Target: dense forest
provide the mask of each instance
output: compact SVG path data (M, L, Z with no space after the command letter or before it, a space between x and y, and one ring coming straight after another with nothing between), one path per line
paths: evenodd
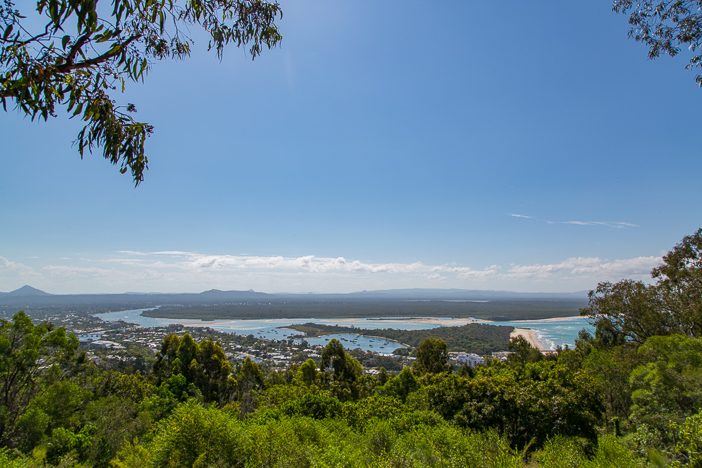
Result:
M87 359L75 336L47 323L36 324L22 311L0 324L0 466L103 466L126 467L163 466L587 466L702 466L702 229L676 246L652 273L652 282L601 283L590 295L590 303L583 311L597 322L594 335L582 332L574 348L545 357L520 338L510 343L512 353L506 361L490 360L484 367L452 369L448 363L446 342L432 336L419 343L414 364L394 373L380 369L370 374L334 339L322 351L320 357L279 372L267 371L249 359L232 363L216 342L206 339L196 342L189 334L167 335L147 372L103 368Z
M378 299L380 298L328 299L287 298L282 300L271 299L252 301L243 301L233 304L191 305L164 305L158 308L142 312L144 316L162 318L215 320L226 319L325 318L441 317L478 318L499 321L552 318L577 315L580 308L588 302L580 298L535 299L508 299L498 298L479 302L463 301Z
M352 333L367 336L373 336L385 338L416 347L424 340L428 338L441 338L446 344L449 351L460 351L484 354L505 350L509 343L511 333L515 327L487 325L475 323L458 326L418 330L382 329L367 329L310 323L296 325L292 325L285 327L302 332L306 336L317 336L344 333Z

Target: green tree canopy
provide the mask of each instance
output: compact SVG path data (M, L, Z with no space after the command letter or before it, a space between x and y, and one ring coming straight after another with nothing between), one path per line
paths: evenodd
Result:
M417 349L417 358L415 362L415 366L418 372L423 373L438 373L450 370L447 345L445 341L437 338L427 338L421 342Z
M307 385L311 385L315 383L317 376L317 366L314 360L310 358L300 365L298 371L298 375L300 380Z
M702 337L702 228L695 233L686 237L663 257L663 264L652 271L652 276L657 282L657 288L664 311L674 317L674 331L688 336Z
M442 374L434 377L433 382L425 387L429 408L460 425L475 430L495 428L508 437L513 444L522 448L534 443L538 447L555 434L564 434L592 439L596 437L596 427L602 408L591 378L582 371L575 371L562 364L552 360L541 360L516 367L501 364L491 367L481 367L474 378L467 378L454 374Z
M358 397L361 390L360 380L362 376L363 369L360 363L344 349L343 345L337 339L333 339L323 348L321 356L320 369L325 373L321 376L335 396L343 400L354 399Z
M638 281L626 280L615 283L605 282L598 284L597 288L589 293L589 305L581 311L583 315L588 315L596 321L596 337L599 343L605 345L617 345L629 340L641 344L649 337L661 335L680 334L691 337L702 337L702 228L685 238L663 257L663 263L651 272L655 284L648 284Z
M321 367L325 370L331 370L334 379L339 381L348 382L355 382L361 374L362 370L360 363L347 352L345 350L342 344L337 339L333 339L322 349L321 362Z
M196 387L201 393L205 401L224 403L230 398L234 389L234 382L232 378L232 367L220 345L214 341L206 339L198 344L187 332L181 337L172 333L165 337L154 364L154 372L157 384L167 383L172 387L180 380L186 394L191 393L187 390L188 386Z
M691 466L702 466L702 411L695 415L688 417L678 430L678 440L676 446L677 451L683 455L685 461Z
M516 336L510 340L509 349L512 353L509 357L510 361L519 363L523 365L529 362L535 362L543 358L543 356L541 352L533 346L522 336Z
M680 335L649 338L638 350L638 354L647 362L636 367L629 376L629 381L633 390L632 395L631 417L637 424L646 424L658 430L663 435L668 434L672 428L671 423L680 423L688 416L702 410L702 339L690 338Z
M381 392L396 397L402 401L406 401L409 394L415 391L419 388L419 384L416 379L410 367L405 367L398 374L390 379L382 388Z
M23 312L17 312L11 321L0 320L0 445L10 445L14 443L13 437L18 419L41 388L41 384L62 379L74 367L78 342L74 335L66 333L63 328L56 328L46 323L34 325L31 319Z
M136 107L130 103L119 105L113 96L124 91L127 83L142 81L155 62L169 58L182 59L189 56L193 42L189 36L191 28L202 28L209 37L208 49L214 49L220 58L228 44L247 47L252 57L259 55L264 47L273 47L282 39L275 22L281 15L281 9L275 1L261 0L110 0L104 3L93 0L50 0L22 1L18 7L13 0L0 0L0 102L6 111L9 103L30 117L46 120L64 110L71 116L81 118L85 123L76 140L80 156L101 147L104 158L119 166L122 173L130 171L136 184L142 181L148 164L144 143L153 130L150 124L138 121L133 117Z

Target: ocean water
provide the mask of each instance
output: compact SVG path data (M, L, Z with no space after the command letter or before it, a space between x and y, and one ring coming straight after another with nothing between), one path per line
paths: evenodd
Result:
M311 345L317 345L324 346L332 339L338 339L346 349L361 349L365 351L371 351L383 354L390 354L397 349L406 347L403 344L390 340L378 337L372 337L355 334L333 334L316 337L303 338Z
M589 321L588 317L564 317L566 318L539 320L524 320L505 322L500 322L495 324L512 326L516 328L528 328L535 331L540 342L548 349L555 350L558 346L563 347L567 346L572 348L580 331L584 329L594 335L594 327Z
M408 330L427 329L443 326L460 326L470 322L510 326L533 329L546 348L554 349L558 346L573 346L579 331L584 328L592 331L592 327L584 317L568 317L560 319L530 320L499 322L461 318L356 318L340 319L318 318L288 319L232 320L220 320L206 321L195 319L173 319L145 317L142 312L149 309L134 309L99 314L95 316L106 321L122 321L139 325L143 327L159 327L171 324L178 324L188 327L207 327L223 332L241 335L252 335L259 338L273 340L286 340L301 335L297 331L285 327L296 324L313 323L370 329L390 328ZM349 349L358 348L367 351L373 351L381 353L390 353L403 345L391 340L354 334L339 334L306 338L307 343L324 345L333 338L337 338Z

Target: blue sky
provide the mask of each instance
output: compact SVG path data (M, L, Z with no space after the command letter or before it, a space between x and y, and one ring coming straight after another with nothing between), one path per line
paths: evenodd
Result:
M139 188L97 155L81 161L71 144L80 124L62 117L46 123L32 123L17 112L1 113L0 228L0 292L28 283L52 292L190 291L212 288L275 291L343 291L392 287L454 287L540 291L586 290L605 279L640 278L681 238L701 226L699 116L701 94L682 58L648 61L644 47L627 38L627 18L612 13L608 2L445 2L430 5L417 1L284 1L283 44L252 62L242 50L230 48L220 62L199 43L190 61L158 63L143 84L132 86L120 100L137 104L139 118L154 124L156 131L148 143L150 170Z

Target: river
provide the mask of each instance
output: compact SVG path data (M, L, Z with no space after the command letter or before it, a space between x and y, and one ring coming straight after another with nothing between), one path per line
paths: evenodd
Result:
M142 312L149 309L134 309L97 314L96 317L106 321L122 321L139 325L143 327L161 327L173 324L178 324L188 327L207 327L223 332L244 335L253 335L259 338L274 340L284 340L301 333L285 327L296 324L313 323L370 329L388 328L409 330L428 329L443 326L460 326L469 323L480 323L533 329L546 349L554 349L558 346L572 346L580 330L584 328L592 332L593 328L584 317L568 317L553 319L498 322L466 318L398 318L394 317L382 318L327 318L220 320L205 321L197 319L178 319L156 318L143 316ZM305 338L307 342L314 345L323 345L333 338L337 338L349 349L359 348L364 350L388 354L404 345L391 340L348 333Z

